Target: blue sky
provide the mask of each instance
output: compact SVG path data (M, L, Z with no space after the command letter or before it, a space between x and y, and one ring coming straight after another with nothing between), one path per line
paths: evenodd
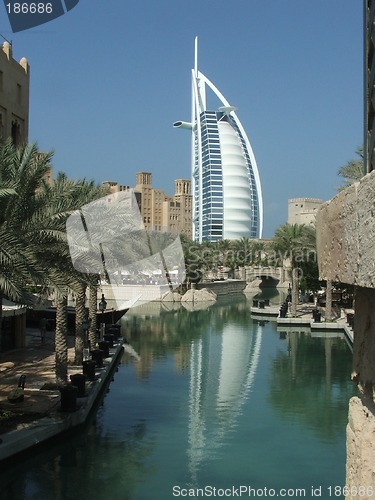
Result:
M337 173L339 167L355 156L355 150L363 141L363 6L358 0L81 0L76 7L60 18L35 28L12 34L3 2L0 6L0 34L13 41L13 55L18 60L25 55L31 67L30 124L29 140L44 150L55 150L54 169L66 172L69 177L84 177L98 181L111 180L134 186L136 172L144 170L153 172L153 185L173 195L175 178L190 178L190 137L188 132L171 128L174 121L191 119L191 71L194 61L194 36L199 36L199 68L218 88L231 104L238 107L237 113L250 139L259 168L264 198L264 237L272 237L275 229L286 221L288 197L317 197L326 200L334 195L340 182Z

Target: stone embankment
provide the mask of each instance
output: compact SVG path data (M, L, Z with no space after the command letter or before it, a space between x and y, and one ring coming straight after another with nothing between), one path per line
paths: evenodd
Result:
M243 292L247 282L240 280L226 280L224 281L204 282L194 285L182 295L176 291L168 291L161 296L161 302L180 302L184 303L211 302L215 302L218 296L227 296L233 294L238 294Z
M214 292L205 288L200 290L192 288L185 292L185 294L181 295L179 293L170 291L165 293L161 298L161 302L179 302L183 303L210 302L215 302L217 297Z
M38 446L85 423L100 401L111 380L124 348L123 340L119 339L109 350L107 357L92 367L92 376L86 381L81 394L78 392L73 398L68 392L62 393L56 388L47 388L43 390L42 384L45 378L49 380L52 373L54 355L45 356L43 350L37 355L40 349L27 347L16 352L3 353L1 366L4 370L0 392L0 401L3 412L26 414L31 414L28 423L17 425L15 429L7 431L1 433L0 444L0 463L4 462L9 463L17 458L21 454L29 453ZM24 399L19 403L15 404L8 401L9 388L14 386L20 373L26 373L26 385ZM73 375L79 374L83 379L82 368L69 365L69 373ZM6 360L8 355L12 357L18 355L18 363L11 363ZM68 385L66 389L72 392L73 388ZM41 350L45 345L40 344Z

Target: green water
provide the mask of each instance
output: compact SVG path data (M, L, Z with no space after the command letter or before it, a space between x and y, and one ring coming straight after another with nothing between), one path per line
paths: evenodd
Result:
M278 331L275 323L252 321L250 314L251 303L241 296L232 301L220 302L204 310L188 311L183 308L167 311L158 304L149 304L123 318L123 330L134 352L126 352L95 418L87 428L8 470L1 477L0 499L30 499L47 500L104 499L159 500L188 497L218 497L267 498L281 496L285 498L343 498L333 493L335 487L345 485L345 433L349 398L356 392L350 380L351 352L343 338L318 337L299 331Z

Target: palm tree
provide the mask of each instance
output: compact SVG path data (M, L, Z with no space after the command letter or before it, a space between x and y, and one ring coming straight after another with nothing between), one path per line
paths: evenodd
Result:
M253 256L254 248L254 240L247 237L242 237L242 238L234 242L233 246L236 251L237 259L238 263L242 266L246 266L251 264L253 260L254 254Z
M311 250L315 249L316 245L315 241L315 227L288 223L281 226L276 230L273 242L274 249L278 254L283 256L284 261L289 258L292 270L292 316L296 316L297 306L298 302L299 282L300 264L306 261L309 255Z
M0 334L1 332L2 302L3 297L24 303L32 303L32 295L27 293L28 287L34 283L45 284L45 264L37 258L37 251L44 242L45 233L40 229L36 231L36 223L37 215L44 203L38 193L45 183L45 179L50 167L50 154L39 152L36 145L24 146L16 149L10 140L0 140Z
M90 348L95 350L96 342L97 317L97 300L98 276L91 276L89 282L89 333L88 331L89 338Z
M65 292L58 292L55 297L56 307L56 322L55 345L55 369L56 383L59 387L67 382L68 368L68 355L67 332L67 288Z
M76 345L75 362L81 365L83 356L83 324L86 318L85 313L85 296L86 286L89 281L89 276L74 269L67 241L67 237L65 224L68 217L84 205L103 195L103 190L91 181L89 182L84 179L78 181L68 180L64 173L59 173L52 186L46 186L45 191L50 201L45 208L45 212L49 218L53 214L53 239L50 243L48 250L48 256L44 256L49 263L48 277L56 297L56 380L57 384L65 383L67 379L67 315L66 304L69 290L77 294L76 313Z
M76 297L75 306L75 365L82 365L83 359L83 350L85 343L85 331L84 327L86 318L86 295L87 283L83 280L81 281L77 281L77 284L75 288Z
M340 191L346 188L355 182L359 181L365 174L364 163L364 153L363 146L357 147L356 153L361 159L353 159L349 161L344 165L340 167L338 171L338 175L343 178L346 183L338 188L339 192Z
M15 148L11 141L0 140L0 329L1 327L2 297L26 303L33 297L28 291L30 286L38 285L40 291L45 293L53 288L57 305L56 352L56 378L59 383L66 381L67 371L67 343L66 302L68 291L87 278L73 268L68 246L65 225L68 216L83 205L106 194L101 188L84 179L77 181L68 180L61 172L51 186L46 180L50 170L52 154L39 152L36 145L27 145ZM81 347L78 341L78 352Z

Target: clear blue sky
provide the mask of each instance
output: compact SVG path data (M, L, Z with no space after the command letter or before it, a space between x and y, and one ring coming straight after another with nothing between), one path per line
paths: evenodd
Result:
M277 227L287 220L287 198L304 197L332 198L340 182L337 173L338 167L355 156L355 150L363 141L363 8L359 0L81 0L76 7L60 18L29 30L12 34L3 2L0 7L0 33L13 42L13 54L16 59L26 56L31 67L30 125L29 139L42 149L55 151L54 168L66 172L69 177L84 177L98 181L111 180L124 184L135 185L135 172L143 170L153 172L153 185L173 195L175 178L190 178L190 137L188 132L172 128L173 121L191 119L191 71L194 61L194 36L199 36L199 68L218 88L231 104L238 107L237 113L247 132L257 160L263 189L265 221L264 236L271 237Z

